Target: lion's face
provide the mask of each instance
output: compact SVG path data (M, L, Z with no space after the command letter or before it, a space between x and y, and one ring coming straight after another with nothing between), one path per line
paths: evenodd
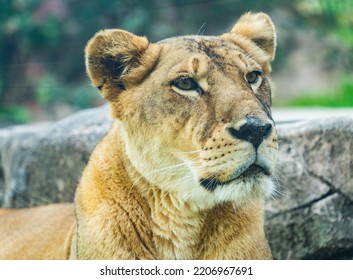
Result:
M154 185L168 192L175 192L181 200L195 202L201 209L225 201L241 203L250 199L268 196L272 191L273 186L270 176L274 170L277 147L277 139L275 127L270 114L271 92L267 76L270 71L270 63L274 57L275 39L274 28L269 18L263 14L247 14L238 21L231 32L218 37L198 36L175 37L150 45L147 40L120 30L110 30L99 33L90 41L86 50L88 72L94 84L99 87L104 97L110 102L113 115L119 122L127 153L132 163L141 175Z

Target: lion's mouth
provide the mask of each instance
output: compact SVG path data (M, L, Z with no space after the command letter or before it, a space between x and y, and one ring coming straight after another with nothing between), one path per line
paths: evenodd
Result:
M206 189L210 191L214 191L218 186L223 186L228 184L236 180L250 178L262 173L266 175L270 175L270 173L268 169L256 164L251 164L251 165L238 175L233 177L232 179L225 181L220 181L216 178L210 178L202 179L200 180L200 184Z
M250 176L260 173L263 173L267 175L271 175L270 174L269 170L261 166L256 164L252 164L240 175L236 178Z

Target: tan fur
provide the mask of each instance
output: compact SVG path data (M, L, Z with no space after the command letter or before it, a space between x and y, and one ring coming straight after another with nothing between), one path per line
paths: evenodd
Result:
M250 142L232 136L229 129L239 130L250 116L274 125L270 116L271 94L267 76L271 70L270 64L275 54L275 29L267 15L249 13L240 18L231 31L218 37L196 36L174 37L152 45L147 39L121 30L100 31L89 42L86 48L86 67L93 84L99 88L103 97L109 101L112 114L116 120L108 133L96 147L82 175L75 197L76 225L71 244L70 259L271 259L271 253L263 231L263 200L271 194L274 187L269 175L274 169L277 147L277 137L274 127L256 150ZM0 213L0 238L6 238L7 245L0 249L0 258L66 258L74 218L70 206L48 206L28 210ZM200 87L190 90L183 90L176 82L186 77L193 79ZM253 71L262 72L259 82L251 84L246 80L246 75ZM251 169L246 173L241 173L254 163L265 168L269 174Z
M51 205L38 207L29 209L7 210L0 211L0 259L68 259L71 245L71 240L75 224L74 212L74 208L72 204L62 204L60 205Z

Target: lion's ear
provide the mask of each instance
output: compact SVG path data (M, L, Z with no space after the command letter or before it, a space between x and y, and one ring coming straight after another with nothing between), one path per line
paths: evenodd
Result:
M158 58L159 50L158 45L150 44L145 37L140 37L125 31L117 29L99 31L88 43L85 50L85 59L87 72L93 84L100 89L102 96L109 100L113 100L121 91L129 88L142 80L153 67Z
M239 19L235 24L230 33L225 33L222 37L233 40L237 44L257 60L261 64L264 66L264 70L269 72L271 71L270 62L272 62L275 56L276 42L276 33L274 25L272 21L269 16L264 13L247 13L242 16ZM254 45L258 47L258 51L254 51Z

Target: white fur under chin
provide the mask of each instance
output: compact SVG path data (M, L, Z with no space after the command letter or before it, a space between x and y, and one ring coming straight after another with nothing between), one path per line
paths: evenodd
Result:
M275 189L274 184L271 178L265 175L264 175L257 178L241 182L234 181L226 185L218 186L214 191L210 191L199 185L189 185L187 191L184 186L183 186L179 193L182 201L190 203L188 205L193 205L201 210L211 208L225 202L231 202L237 205L241 205L250 202L254 200L270 198Z

